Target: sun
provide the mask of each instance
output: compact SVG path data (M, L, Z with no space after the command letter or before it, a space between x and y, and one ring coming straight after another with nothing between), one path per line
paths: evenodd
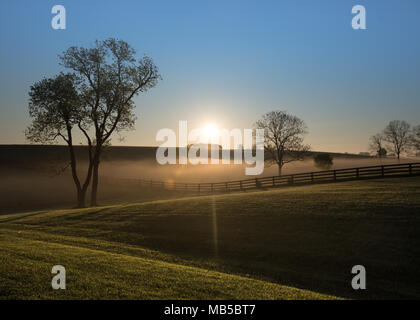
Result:
M202 130L203 136L206 140L210 140L217 139L219 136L219 130L217 125L213 123L208 123L208 124L204 126Z

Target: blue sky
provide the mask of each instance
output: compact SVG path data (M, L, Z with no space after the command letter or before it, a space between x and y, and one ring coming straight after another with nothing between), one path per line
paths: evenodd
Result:
M420 2L416 0L354 0L222 1L140 1L19 1L4 0L0 4L0 21L2 45L0 53L0 144L25 143L23 131L30 121L27 112L29 86L44 77L51 76L62 70L57 55L73 45L89 46L97 39L115 37L127 41L137 50L138 56L145 54L152 56L164 79L157 87L136 99L138 119L135 130L126 134L123 144L115 140L113 144L136 145L156 145L155 136L159 129L167 127L176 129L179 120L188 120L190 128L199 127L210 121L226 128L249 128L263 113L273 110L286 110L304 119L309 129L307 140L315 150L353 152L366 151L369 136L381 130L391 119L407 120L414 125L420 125L420 43L418 39L420 28ZM351 7L357 4L365 5L367 12L367 30L352 30L351 25ZM53 30L51 26L51 7L57 4L64 5L67 12L67 30Z

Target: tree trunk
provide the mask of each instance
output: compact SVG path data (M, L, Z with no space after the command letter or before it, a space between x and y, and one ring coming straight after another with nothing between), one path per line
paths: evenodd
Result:
M279 163L278 165L278 176L281 176L282 172L282 167Z
M76 171L76 163L71 160L72 175L74 183L75 183L77 195L77 207L80 208L85 207L84 199L85 197L85 192L83 195L82 189L80 185L79 179L78 179Z
M85 203L86 193L86 189L82 189L78 190L77 195L78 204L78 208L82 208L86 207Z
M91 151L91 147L90 143L88 147L89 149L89 162L88 171L86 175L85 181L81 189L80 196L81 197L80 200L83 204L84 205L87 192L92 176L93 163Z
M98 204L97 200L98 182L98 175L99 167L100 159L99 161L100 153L98 152L96 152L93 161L93 175L92 180L91 199L91 206L97 206Z
M82 193L82 190L80 182L77 175L77 164L73 146L72 141L71 127L67 126L68 139L67 141L69 149L70 161L72 177L76 187L77 197L77 207L84 207L84 197Z

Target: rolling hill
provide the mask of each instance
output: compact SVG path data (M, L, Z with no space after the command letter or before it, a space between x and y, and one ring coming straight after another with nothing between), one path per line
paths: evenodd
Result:
M420 260L420 177L359 181L207 196L201 196L81 209L53 210L0 215L0 298L114 299L119 298L160 299L264 299L397 298L419 298ZM67 290L55 291L51 289L51 267L58 264L65 265L68 279ZM352 278L351 267L357 264L365 265L367 272L367 290L354 291L350 284Z

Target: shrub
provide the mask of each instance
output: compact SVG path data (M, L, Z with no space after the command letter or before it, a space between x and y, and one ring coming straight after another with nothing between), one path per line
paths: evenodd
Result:
M330 169L333 164L333 158L330 154L326 153L321 153L323 154L318 154L314 156L314 163L317 168L323 169L327 170Z

